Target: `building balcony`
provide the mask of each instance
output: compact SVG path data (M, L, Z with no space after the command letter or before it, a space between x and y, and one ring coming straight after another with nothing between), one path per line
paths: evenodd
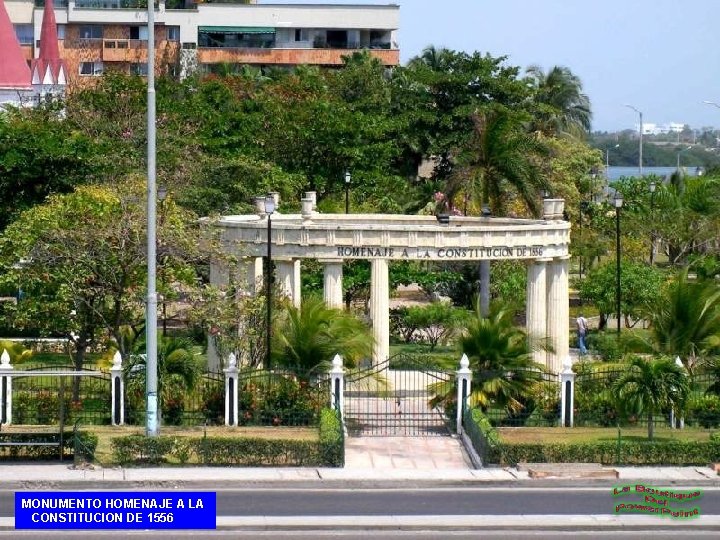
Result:
M143 40L127 39L103 39L102 60L108 62L147 62L147 41Z
M378 58L385 66L395 66L400 64L399 50L369 49L332 49L286 48L218 48L214 47L204 48L200 47L198 51L198 61L202 64L228 63L233 64L284 65L312 65L339 66L343 64L342 57L351 55L355 52L368 51L372 57Z

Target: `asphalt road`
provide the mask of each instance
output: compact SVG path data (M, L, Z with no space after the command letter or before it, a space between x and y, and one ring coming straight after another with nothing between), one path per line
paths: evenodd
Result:
M519 488L464 487L405 489L311 489L258 488L217 490L217 516L370 516L481 515L545 515L550 514L573 515L612 515L615 503L625 501L639 501L639 495L615 499L611 494L611 488ZM704 515L720 515L720 488L703 489L703 496L695 503ZM14 517L14 491L0 491L0 517ZM678 491L684 488L674 487Z
M309 540L313 539L326 540L366 540L370 537L374 540L475 540L479 538L494 540L558 540L629 539L649 538L663 540L671 540L675 538L717 538L719 532L677 529L672 531L640 530L624 531L620 530L602 531L514 531L510 530L473 532L452 531L430 532L416 531L364 532L318 531L276 532L252 531L203 531L202 538L282 540ZM197 532L163 532L159 531L149 532L142 531L130 532L115 531L101 532L76 531L66 532L33 532L8 531L0 533L0 538L15 538L19 540L75 540L80 537L84 540L102 540L119 539L142 540L170 539L187 540L198 538Z

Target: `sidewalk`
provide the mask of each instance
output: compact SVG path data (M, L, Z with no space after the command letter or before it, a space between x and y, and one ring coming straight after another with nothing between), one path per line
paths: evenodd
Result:
M651 482L658 485L713 486L720 488L720 477L709 467L607 467L619 472L618 480L587 479L582 476L531 480L527 472L512 468L488 468L476 470L467 468L442 469L358 468L266 468L208 467L103 468L74 469L69 464L0 464L0 487L7 489L36 489L40 487L62 489L87 489L91 487L172 487L186 485L224 486L259 483L287 483L310 484L320 487L324 484L371 484L375 487L391 487L399 481L462 484L493 484L520 485L527 487L566 483L582 486L619 484L634 481Z

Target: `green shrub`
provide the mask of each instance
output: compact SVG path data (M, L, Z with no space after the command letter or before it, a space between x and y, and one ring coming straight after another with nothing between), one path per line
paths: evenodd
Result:
M720 427L720 396L709 394L690 399L687 405L686 416L686 422L693 424L698 424L705 428L709 428Z
M319 431L320 449L320 453L323 463L327 466L340 467L344 466L344 434L343 427L340 415L337 411L326 408L321 410Z
M466 410L463 420L463 427L465 432L471 441L475 450L484 462L494 462L497 460L496 455L500 440L498 432L493 426L487 416L478 408Z
M123 464L157 464L166 462L174 447L175 441L172 437L166 436L162 436L148 437L144 435L132 435L113 439L112 443L114 460L118 463Z
M710 440L716 442L720 443L720 432L714 432L710 434Z

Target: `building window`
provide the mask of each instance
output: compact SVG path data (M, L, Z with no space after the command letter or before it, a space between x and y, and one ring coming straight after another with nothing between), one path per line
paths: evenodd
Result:
M130 39L148 41L148 30L147 26L130 26Z
M33 25L31 24L15 24L14 27L15 31L18 41L21 45L33 45L34 34Z
M81 39L103 39L103 29L102 25L81 25L80 28L79 35Z
M308 41L308 33L307 29L295 29L295 33L294 40L295 42L299 42Z
M167 40L170 41L180 41L180 27L178 26L168 26L167 29Z
M66 29L66 25L64 24L57 24L57 33L58 39L65 39Z
M130 63L130 73L133 75L143 76L147 76L148 72L148 67L147 63Z
M94 62L81 62L79 68L79 74L85 76L98 76L102 75L103 71L103 61L96 61Z

